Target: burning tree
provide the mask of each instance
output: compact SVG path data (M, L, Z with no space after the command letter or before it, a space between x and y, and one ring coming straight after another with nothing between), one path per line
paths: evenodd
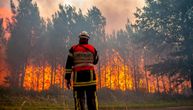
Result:
M33 0L20 0L18 1L19 3L18 7L15 7L15 6L11 0L11 6L13 14L14 14L13 21L15 21L15 22L10 30L11 36L8 42L7 47L7 59L10 67L11 73L11 74L9 77L11 86L14 87L23 87L24 80L25 76L25 71L27 64L27 62L29 59L30 54L32 45L32 40L37 37L40 37L40 35L42 31L41 26L42 28L42 21L40 16L39 15L37 4L33 4L32 1Z
M191 74L191 59L192 52L187 50L192 50L191 27L193 25L187 25L193 21L191 21L192 17L192 8L187 8L187 10L182 12L185 17L182 17L181 14L173 14L165 13L174 5L164 5L166 7L171 7L167 10L160 8L162 7L154 9L154 5L157 7L172 1L162 2L151 0L147 1L148 6L145 7L143 11L138 8L136 13L137 21L133 24L128 20L125 29L122 29L109 35L105 33L106 20L105 18L97 7L92 7L85 16L79 8L78 12L75 7L69 6L64 6L60 4L57 12L53 14L52 18L45 20L40 17L38 8L36 3L32 3L32 0L19 0L17 8L14 4L12 0L11 1L11 8L13 15L12 23L10 27L10 38L8 41L6 55L11 73L8 78L11 87L23 87L26 89L39 91L58 88L65 90L64 79L65 64L68 50L73 44L77 43L77 37L80 31L84 30L89 32L91 36L90 42L95 45L99 53L100 59L99 63L97 66L98 89L105 87L107 88L133 91L154 92L163 92L168 93L171 91L175 91L176 85L182 90L182 86L188 87L190 86L189 81L185 78L190 78ZM176 21L175 17L183 19L187 26L185 26ZM188 28L190 30L188 35L184 34ZM179 82L173 82L174 79Z
M193 72L192 68L193 64L192 65L193 60L192 55L193 45L192 34L193 30L192 23L193 15L192 17L193 7L192 9L193 1L191 0L180 0L182 1L174 0L163 1L161 0L147 0L147 6L142 10L138 9L136 13L137 21L137 25L139 30L142 34L140 42L143 42L143 46L149 47L150 52L154 54L153 56L155 59L154 65L150 66L150 70L157 76L166 76L171 77L176 80L173 82L176 83L174 88L177 88L183 83L190 80L192 87L193 92Z

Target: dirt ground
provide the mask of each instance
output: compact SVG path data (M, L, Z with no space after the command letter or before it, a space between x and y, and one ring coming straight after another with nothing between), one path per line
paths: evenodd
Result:
M144 108L139 108L133 109L135 108L129 109L131 108L117 109L107 109L109 108L103 109L98 109L101 110L193 110L193 106L184 106L182 107L174 107L160 108L148 108L142 109Z
M189 106L187 107L174 107L160 108L149 108L147 109L148 108L144 109L126 109L129 110L193 110L193 106Z

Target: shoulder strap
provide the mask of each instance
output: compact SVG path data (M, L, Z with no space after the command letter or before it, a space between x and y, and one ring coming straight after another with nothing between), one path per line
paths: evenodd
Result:
M84 48L86 50L94 54L96 53L94 53L88 48L82 45L78 45Z
M74 45L72 48L72 53L74 53L74 51L78 46L79 45Z

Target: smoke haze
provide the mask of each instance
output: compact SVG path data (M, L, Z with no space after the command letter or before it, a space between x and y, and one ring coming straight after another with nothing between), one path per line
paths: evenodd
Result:
M81 9L83 13L87 13L87 10L94 6L98 7L101 11L103 15L107 20L107 24L106 29L107 33L111 33L114 29L115 31L125 27L125 25L127 21L127 19L130 19L131 22L133 22L135 18L132 14L136 11L136 7L142 8L145 4L145 0L34 0L32 1L37 2L38 5L42 16L45 18L49 18L54 13L58 10L58 4L61 4L66 5L64 4L75 6L77 10L78 9L80 8ZM11 15L9 3L9 0L0 0L0 17L7 17ZM14 0L15 2L17 1L15 0Z

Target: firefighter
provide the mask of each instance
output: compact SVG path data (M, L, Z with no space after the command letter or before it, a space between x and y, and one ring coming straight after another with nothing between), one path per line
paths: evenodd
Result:
M98 61L98 57L96 49L91 45L87 43L90 37L88 33L85 31L84 31L79 34L79 44L75 45L70 48L69 53L66 64L66 72L65 76L67 87L69 90L71 86L71 73L73 73L73 93L75 105L75 110L85 110L85 102L87 102L87 106L88 110L98 110L98 104L96 92L96 77L94 69L94 65L96 65Z

